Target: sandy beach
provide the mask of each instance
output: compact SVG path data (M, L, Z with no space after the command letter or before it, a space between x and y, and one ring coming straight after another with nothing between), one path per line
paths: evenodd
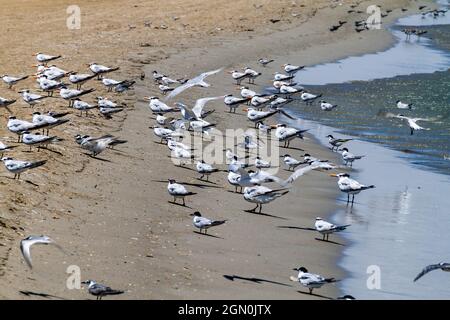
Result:
M317 299L335 298L342 294L335 285L328 285L308 296L307 290L288 280L296 272L291 269L303 265L316 273L340 279L346 274L335 265L346 242L337 237L332 238L337 244L317 241L315 233L279 227L312 227L316 216L327 218L333 213L338 192L336 181L325 173L315 171L298 180L285 198L264 206L263 215L244 212L252 206L227 183L225 171L212 175L209 183L199 181L193 165L182 168L172 165L167 146L159 144L151 129L156 122L142 97L161 94L151 78L151 71L157 70L176 78L194 76L203 71L223 67L227 70L250 66L264 73L252 87L257 91L269 85L273 74L285 62L307 65L331 61L347 56L382 50L392 44L393 39L385 29L356 33L353 29L353 21L367 17L365 10L371 1L234 1L231 6L225 1L88 1L77 1L83 13L81 30L67 30L66 24L68 0L56 5L50 2L17 1L2 8L2 14L0 42L8 49L0 51L1 73L30 74L35 73L33 53L40 51L64 56L57 64L65 70L87 71L86 64L92 61L121 68L110 77L137 80L135 90L122 94L107 94L99 81L91 81L84 86L97 88L86 100L92 103L96 96L108 96L127 105L126 110L109 121L94 111L89 117L79 117L75 111L70 116L70 123L53 131L65 141L40 152L30 152L22 146L8 153L14 158L26 160L48 160L46 166L24 174L21 181L9 179L12 175L2 168L0 226L0 299L41 299L37 292L65 299L90 299L85 290L67 290L66 283L68 265L80 266L82 279L94 279L127 292L111 299ZM129 141L124 145L101 154L101 161L88 157L72 139L78 133L96 136L109 133ZM193 88L176 98L190 105L198 98L238 92L228 73L220 73L208 79L212 85L209 89ZM64 253L44 245L33 251L34 270L27 269L19 249L19 240L31 234L47 234L64 248ZM231 116L221 100L208 104L208 108L217 110L210 117L220 130L251 127L241 107ZM294 143L292 151L280 150L300 158L304 152L339 163L337 156L307 135L303 141ZM168 178L199 185L188 188L198 194L188 199L187 207L171 204L166 187ZM209 217L228 220L225 225L211 230L211 238L195 233L189 214L198 209ZM394 10L382 23L387 25L398 17L417 11L418 6L431 1L377 1L383 10ZM49 99L33 109L37 111L68 111L67 103L61 99ZM35 88L34 79L30 78L11 90L2 85L0 96L17 99L20 88ZM18 119L30 119L33 111L21 100L10 107ZM13 145L17 138L6 129L8 112L3 109L1 141ZM339 20L350 21L340 31L331 34L327 29ZM257 59L264 56L276 59L267 69L257 65ZM362 13L348 14L350 4L357 4ZM285 179L289 173L280 169L279 175ZM143 70L147 76L144 81L138 80Z

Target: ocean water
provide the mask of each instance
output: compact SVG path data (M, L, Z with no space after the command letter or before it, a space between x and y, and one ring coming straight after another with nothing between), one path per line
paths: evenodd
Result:
M397 44L385 51L311 67L298 74L297 80L310 91L323 94L323 99L340 106L332 112L323 112L317 104L309 106L301 102L293 102L288 109L302 119L291 124L309 129L318 140L327 145L326 135L331 133L336 136L354 138L347 146L353 153L367 155L364 159L356 163L350 172L352 177L364 184L373 184L377 187L359 194L353 207L347 205L345 194L339 197L332 221L339 224L352 224L342 235L351 243L345 247L339 265L349 273L339 284L343 293L353 295L358 299L450 299L450 274L440 271L432 271L417 282L412 281L424 266L444 261L450 262L450 159L450 22L447 16L437 19L412 16L400 20L391 30L397 38ZM408 126L396 119L388 119L379 115L381 111L435 119L435 121L419 123L431 130L417 132L411 137ZM399 31L403 25L419 26L428 30L427 38L406 40ZM413 110L401 110L396 108L396 99L415 104ZM379 287L371 287L368 283L374 269L379 271Z

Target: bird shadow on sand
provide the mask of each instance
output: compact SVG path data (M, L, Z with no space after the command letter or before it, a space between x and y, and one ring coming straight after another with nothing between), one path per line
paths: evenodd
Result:
M26 296L31 297L40 297L48 299L52 299L67 300L66 298L61 297L49 294L38 292L29 291L25 290L20 290L19 293Z
M39 187L39 185L29 180L24 180L24 182L28 183L36 187Z
M316 231L316 229L307 227L303 227L291 226L278 226L278 228L289 229L301 230L310 231Z
M252 277L245 277L234 275L223 275L224 278L231 281L238 280L242 280L251 282L259 284L264 283L269 283L284 286L290 287L292 286L284 283L283 283L265 279Z
M210 234L201 233L198 231L192 231L195 233L200 235L214 238L221 239L223 240L224 238Z
M168 203L179 206L191 209L192 209L194 208L187 206L189 205L184 204L171 201L168 201Z
M344 246L345 246L344 244L340 243L330 240L324 240L320 238L315 238L315 240L323 242L337 245Z
M209 183L214 186L214 185L217 186L218 184L214 182L207 180L205 180L198 178L195 179L197 180L205 183Z
M202 189L207 188L215 188L219 189L223 187L219 186L209 185L205 184L193 183L178 181L177 182L177 183L188 186L192 186L195 187ZM168 183L168 180L152 180L150 181L164 183Z
M112 161L107 159L98 157L88 153L83 153L93 159L98 160L103 162L107 162L112 163Z
M280 146L280 148L291 150L305 151L306 150L296 147L288 147Z
M309 292L300 291L296 291L299 293L310 296L313 296L329 300L333 300L333 298L326 296L313 293L310 294Z
M289 220L286 218L262 212L260 213L261 212L257 212L250 210L244 210L244 212L250 213L256 215L268 217L284 220Z

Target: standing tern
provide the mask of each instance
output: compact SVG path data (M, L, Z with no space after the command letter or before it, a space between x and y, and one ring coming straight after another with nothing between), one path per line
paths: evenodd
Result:
M331 149L333 152L335 148L336 150L345 143L354 140L352 139L342 139L334 138L333 135L330 134L325 137L329 138L329 143L332 147Z
M256 71L251 68L247 67L244 68L244 73L248 75L248 82L252 84L254 84L255 79L261 75L261 73Z
M284 154L286 155L280 156L280 158L283 158L283 162L288 166L288 170L291 171L291 169L293 170L298 166L304 163L292 157L288 154Z
M278 109L287 104L293 101L293 99L287 98L277 97L276 99L270 102L270 108L273 109Z
M155 70L152 73L154 81L157 82L159 82L164 76L164 75L160 73Z
M9 106L10 105L16 102L16 100L12 99L8 99L1 97L0 98L0 107L4 107L6 109L11 113L11 109L10 111Z
M279 92L282 94L286 95L287 100L288 99L291 98L292 95L303 92L304 89L302 87L296 88L289 85L282 84L279 88Z
M37 80L39 84L39 86L43 91L47 92L49 96L53 96L54 89L55 90L60 88L65 85L61 82L60 82L53 80L48 79L45 75L41 75L37 77Z
M262 205L269 203L282 196L288 193L289 191L282 189L273 190L264 186L254 186L250 187L244 187L244 199L249 202L256 203L256 207L248 212L255 212L259 207L259 213L261 213Z
M230 108L229 110L230 114L233 110L234 114L236 112L236 108L240 105L248 102L249 100L249 98L243 98L233 97L231 94L229 95L224 96L224 103Z
M115 87L123 83L123 82L127 80L124 80L120 81L108 78L103 78L102 80L102 84L106 87L108 92L111 92L114 88Z
M251 98L250 103L251 106L256 108L259 110L263 108L264 106L272 101L278 97L274 95L268 96L264 96L256 95Z
M27 145L30 146L30 152L32 146L37 146L38 150L42 147L46 148L49 144L59 142L63 140L55 136L50 136L38 134L33 134L27 131L25 131L24 133L23 131L22 142Z
M44 63L45 64L51 61L53 61L62 57L61 55L54 56L45 54L38 52L40 53L36 53L35 56L36 60L40 63Z
M4 144L4 143L0 141L0 148L1 156L2 158L5 152L10 150L16 147L17 146L8 146Z
M206 181L209 181L209 175L210 175L215 172L217 172L220 170L216 168L214 168L209 164L208 164L203 160L197 162L196 167L197 172L201 174L201 177L198 179L202 180L205 175L206 177Z
M259 122L272 116L280 112L278 110L270 111L257 111L256 109L252 108L247 108L242 111L247 111L247 116L248 120L249 120L255 124L255 128Z
M72 107L73 103L74 100L80 97L95 91L94 87L89 89L83 90L69 89L65 86L64 85L60 87L60 96L65 100L69 102L69 107Z
M207 235L207 230L211 227L218 226L223 224L228 220L213 220L203 217L202 216L200 212L197 211L190 215L193 216L193 225L197 228L198 228L201 234L203 229Z
M289 74L293 74L305 68L305 66L298 66L292 65L288 63L281 66L283 67L285 72Z
M184 91L190 88L195 86L206 87L210 87L210 84L206 83L205 80L208 76L218 73L224 69L222 68L203 73L196 77L189 80L185 83L184 84L179 86L174 90L167 96L167 100L172 98Z
M243 86L239 88L240 92L242 98L250 99L254 97L254 96L258 94L255 91L251 90L247 87L245 86Z
M20 177L21 173L30 169L36 168L41 166L45 164L46 160L30 162L26 161L14 160L13 158L9 157L4 157L0 160L4 163L5 167L9 172L14 173L14 179L20 179Z
M19 141L20 143L23 132L34 129L39 129L45 126L47 124L37 124L23 120L19 120L14 116L10 116L7 125L8 130L18 135L18 143Z
M278 73L274 73L274 81L286 81L291 80L295 77L292 75L287 75L280 73L276 72Z
M330 111L337 107L337 105L334 105L323 100L322 100L320 101L319 101L321 109L324 111Z
M305 102L307 104L311 104L317 99L322 96L322 94L318 94L316 95L311 93L305 92L303 92L300 97L304 103Z
M168 105L163 102L159 100L159 98L155 96L150 96L152 97L144 97L144 100L149 101L149 107L153 113L158 113L177 112L181 110L178 108L169 107Z
M168 187L167 188L168 192L173 198L173 203L176 203L177 198L181 198L183 202L183 206L185 206L185 197L194 195L197 193L187 191L185 187L182 185L178 183L175 182L177 181L173 179L169 179Z
M351 225L343 225L341 226L335 225L326 221L319 217L317 217L315 223L315 230L319 232L323 237L322 241L328 241L329 235L330 234L335 232L339 232L344 230Z
M273 59L261 58L258 60L258 64L259 63L264 67L274 61Z
M0 76L0 78L8 85L8 89L10 89L16 84L19 82L28 78L28 76L19 77L15 77L7 75L4 75Z
M239 173L231 171L230 170L227 176L227 179L230 184L235 187L235 193L239 192L238 191L237 189L239 186L240 190L240 194L242 191L243 186L240 186L239 181L241 176Z
M160 143L164 142L163 141L163 140L167 140L170 137L174 138L183 136L183 134L181 132L167 128L159 127L154 127L153 130L155 135L161 139Z
M354 161L357 160L362 159L364 156L365 155L357 156L349 152L350 151L346 148L345 148L340 149L344 152L342 152L342 157L345 165L350 164L351 168L352 166Z
M57 67L53 65L47 67L43 65L38 65L38 74L40 74L45 75L48 79L52 80L56 80L60 79L64 77L68 74L70 74L70 72L68 72Z
M430 272L435 270L439 270L439 269L446 272L450 272L450 263L440 262L441 263L429 265L424 268L414 279L414 283L416 281L426 274Z
M353 206L355 195L360 193L362 191L369 189L375 188L375 186L373 185L368 186L360 184L360 183L355 180L351 179L349 174L345 173L341 173L337 174L331 174L331 176L336 177L338 177L338 186L341 191L347 194L347 203L351 202L350 201L350 195L352 195L352 199L351 203Z
M242 80L247 79L245 78L250 78L250 74L248 74L244 72L240 72L236 70L231 70L233 71L229 71L229 72L234 80L235 80L237 85L240 85Z
M98 107L97 105L92 105L86 102L81 100L78 98L77 98L73 100L73 105L71 106L75 109L80 111L80 116L82 116L83 112L84 111L87 117L87 115L89 110L94 109Z
M255 167L259 169L264 168L269 168L271 167L271 163L262 159L258 156L255 159Z
M298 273L297 278L293 277L290 277L291 281L298 282L303 286L309 289L309 293L312 294L313 290L313 289L320 288L325 284L330 283L332 283L338 281L333 278L325 278L320 275L311 273L309 273L307 269L303 267L299 267L299 268L292 269L299 272Z
M117 138L110 135L105 135L99 138L95 138L88 136L84 136L76 135L75 138L76 142L81 146L81 148L91 152L91 157L95 157L102 152L108 148L118 144L126 143L126 140L120 140Z
M86 82L96 77L96 74L83 74L73 73L69 76L69 80L72 84L76 84L77 87L76 88L77 90L81 90L82 85Z
M25 261L31 270L32 267L31 248L34 245L46 245L51 244L61 249L52 239L47 236L43 235L39 236L29 236L21 241L20 244L20 249Z
M415 131L424 130L430 130L430 128L425 128L417 124L418 121L431 121L431 119L421 118L413 118L407 117L401 114L397 115L393 117L403 120L406 120L410 129L410 135L413 135Z
M47 135L49 134L49 130L53 128L68 122L70 120L68 119L60 119L56 117L49 114L45 115L43 115L39 112L34 112L33 115L32 121L35 125L47 130ZM34 128L28 128L31 129L36 129Z
M307 132L309 130L301 130L289 127L288 127L284 124L278 124L276 129L275 131L275 135L279 142L284 142L284 146L282 147L289 148L290 143L293 139L298 138L303 139L303 133Z
M23 100L31 107L39 103L44 99L48 97L49 96L44 96L32 93L27 89L19 91L19 92L21 95Z
M98 78L100 80L102 75L104 74L118 70L119 70L119 67L109 67L95 63L95 62L89 64L89 68Z
M97 300L101 300L104 296L113 295L117 295L122 294L125 292L121 290L116 290L104 285L98 283L92 280L87 280L82 282L82 284L87 284L88 286L88 292L92 295L97 297Z

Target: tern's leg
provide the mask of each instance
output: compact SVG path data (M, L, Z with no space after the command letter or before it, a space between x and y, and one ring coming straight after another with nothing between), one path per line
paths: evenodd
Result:
M257 204L255 208L251 210L248 211L252 212L256 212L256 208L257 209L259 205Z
M259 204L259 213L261 213L262 208L262 204Z
M353 206L355 195L353 195L352 198L352 203L351 201L352 206Z
M323 239L321 240L325 240L325 234L323 234Z
M309 288L309 294L312 294L313 290L313 288Z
M206 180L209 181L209 175L206 175Z
M350 194L347 194L347 203L351 202L350 201Z
M200 175L202 176L198 179L202 180L204 176L205 175Z
M183 206L185 206L185 198L184 197L182 198L183 202Z
M174 195L173 200L173 202L176 203L176 197Z

